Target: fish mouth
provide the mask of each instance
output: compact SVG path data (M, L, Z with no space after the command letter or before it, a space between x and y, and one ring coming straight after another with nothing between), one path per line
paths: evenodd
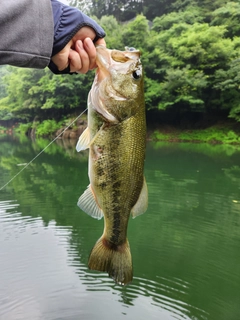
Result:
M103 46L97 46L96 49L97 52L96 63L98 67L98 71L99 81L100 81L109 76L110 74L114 70L120 73L125 74L126 74L129 69L130 65L136 61L138 61L140 57L140 51L133 48L125 47L125 51L113 50L107 48Z
M111 65L111 55L110 50L103 46L97 46L96 49L97 54L96 58L96 62L98 69L97 68L98 81L102 81L102 80L110 75L109 69Z
M126 47L124 51L112 50L100 45L96 47L97 55L96 59L96 63L98 67L97 72L97 80L99 83L105 79L111 77L111 74L118 73L126 74L131 66L135 61L139 61L140 55L140 51L134 48L130 48ZM127 98L121 94L114 88L112 86L108 86L108 94L116 100L126 100Z

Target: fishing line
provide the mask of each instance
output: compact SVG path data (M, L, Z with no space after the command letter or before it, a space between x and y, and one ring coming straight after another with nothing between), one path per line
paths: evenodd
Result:
M72 125L78 119L88 110L86 108L82 113L71 122L61 133L57 136L41 151L29 162L12 178L4 185L0 188L0 191L4 188L11 182L24 170L37 158L54 142Z

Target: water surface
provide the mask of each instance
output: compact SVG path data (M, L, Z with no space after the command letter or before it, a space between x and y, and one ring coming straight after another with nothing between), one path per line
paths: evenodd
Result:
M105 273L91 272L87 267L88 256L93 245L103 232L103 221L96 221L80 210L76 205L77 200L88 184L87 169L87 153L76 154L74 143L59 141L52 145L0 192L0 320L33 320L158 319L162 320L179 319L236 320L240 318L240 152L233 147L181 144L162 144L154 145L148 142L145 173L149 189L149 208L145 214L129 222L129 235L134 267L134 282L126 287L117 286ZM0 187L6 183L46 146L48 142L43 140L33 142L28 140L22 141L5 137L0 140Z

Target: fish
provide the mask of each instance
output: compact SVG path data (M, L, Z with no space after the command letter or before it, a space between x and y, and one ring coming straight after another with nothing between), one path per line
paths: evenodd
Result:
M89 269L106 272L118 285L125 285L133 281L133 275L132 258L127 233L128 224L130 215L134 218L144 213L148 206L148 191L144 173L144 168L146 144L146 121L144 95L143 68L140 59L140 51L133 48L126 47L124 51L109 49L104 46L96 46L96 60L97 68L94 80L88 96L88 126L79 138L76 148L78 152L89 149L88 173L90 184L80 197L77 204L84 212L97 219L104 217L104 232L91 251L88 262Z

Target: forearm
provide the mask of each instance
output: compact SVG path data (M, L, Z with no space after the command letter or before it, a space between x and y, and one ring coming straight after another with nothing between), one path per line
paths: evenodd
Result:
M1 0L0 21L0 64L8 64L23 67L42 68L46 67L49 63L52 52L54 35L54 30L53 17L51 3L49 0L20 0L22 1L10 0L5 1Z
M0 0L0 65L7 64L20 67L37 68L44 68L47 66L55 73L62 73L77 72L84 73L94 66L96 55L95 42L99 43L105 35L104 31L94 20L87 16L77 9L64 4L56 0Z

